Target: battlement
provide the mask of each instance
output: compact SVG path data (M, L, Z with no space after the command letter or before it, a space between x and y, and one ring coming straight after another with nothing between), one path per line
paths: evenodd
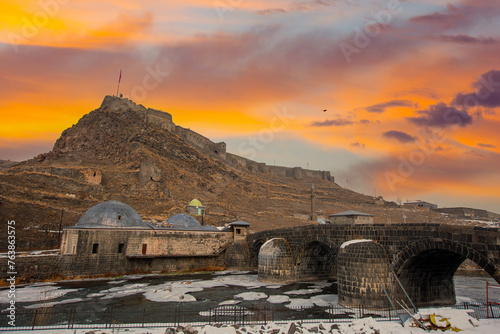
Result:
M252 173L259 173L268 174L286 177L292 177L298 180L308 178L312 179L334 181L329 171L311 170L298 167L270 166L230 153L226 152L226 142L215 143L208 138L190 129L175 124L171 114L155 109L147 108L128 99L108 95L104 99L101 105L100 109L117 111L124 110L132 110L143 116L145 122L155 124L164 129L177 135L186 141L190 145L204 153L220 159L233 167L244 169Z

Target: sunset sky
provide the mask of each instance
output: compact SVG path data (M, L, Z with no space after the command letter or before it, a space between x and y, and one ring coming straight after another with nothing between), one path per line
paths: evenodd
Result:
M500 213L500 2L491 0L411 1L381 0L267 0L141 0L0 0L0 159L24 160L50 150L62 131L99 106L105 95L116 94L118 75L122 69L120 93L138 103L171 113L176 124L192 129L215 141L225 141L230 152L270 164L329 170L340 185L371 195L381 195L388 200L425 200L439 205L476 207Z

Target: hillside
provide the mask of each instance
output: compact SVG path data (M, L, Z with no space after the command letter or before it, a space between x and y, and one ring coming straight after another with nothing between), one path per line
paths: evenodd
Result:
M9 168L18 163L19 162L7 160L1 160L0 158L0 170L3 170Z
M129 204L136 209L144 220L154 219L161 221L177 213L183 212L188 202L193 198L198 198L207 207L206 224L221 225L239 219L251 223L253 231L311 223L307 218L310 211L310 188L313 181L316 189L316 206L318 215L325 215L346 210L356 210L375 214L375 222L402 222L402 209L390 203L344 189L330 180L285 177L232 165L189 144L181 137L157 124L148 121L146 116L149 109L125 99L106 97L108 103L82 117L77 124L63 132L51 151L0 171L0 218L4 222L10 219L16 220L18 248L53 247L57 242L55 235L50 241L50 233L37 231L33 227L37 226L44 230L57 230L62 217L62 226L74 225L84 212L92 206L103 201L113 199ZM442 219L439 214L421 209L404 209L408 222L438 221ZM1 241L2 248L6 240Z

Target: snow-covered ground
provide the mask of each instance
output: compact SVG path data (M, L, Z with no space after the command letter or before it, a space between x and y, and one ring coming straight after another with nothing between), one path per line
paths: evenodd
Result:
M196 327L189 326L174 328L159 327L155 328L128 328L124 326L112 329L79 329L20 331L13 333L26 334L116 334L120 333L137 334L173 334L177 331L177 334L236 334L240 333L253 334L356 334L408 334L429 333L428 331L413 325L414 320L410 319L406 322L404 328L400 322L378 322L371 318L363 318L350 323L337 324L327 323L312 323L302 324L295 322L288 322L280 324L268 323L264 325L248 326L227 325L217 326L208 325ZM445 316L446 320L435 320L439 324L450 324L448 331L460 329L462 334L498 334L500 330L500 319L484 319L479 321L468 316L467 312L447 309L438 309L436 318ZM441 333L442 331L438 329L430 332ZM427 316L425 312L419 315Z

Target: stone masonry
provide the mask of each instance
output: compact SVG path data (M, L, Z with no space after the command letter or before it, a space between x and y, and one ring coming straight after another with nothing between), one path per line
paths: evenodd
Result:
M381 288L375 276L375 272L393 296L400 297L402 292L395 280L393 273L397 276L408 293L417 306L452 304L456 301L452 279L456 270L465 259L470 259L482 268L500 283L500 232L498 228L471 227L428 223L430 224L349 224L315 225L264 231L249 235L248 244L251 264L259 267L260 278L264 280L275 280L275 273L281 270L283 264L272 259L283 258L289 269L279 277L287 281L329 277L333 278L337 277L339 282L339 300L346 305L369 305L369 299L382 300ZM355 243L343 249L340 247L344 242L358 239L369 239L371 243ZM267 249L262 246L271 240L282 240L278 243L283 246ZM259 252L260 246L264 252L261 256Z

